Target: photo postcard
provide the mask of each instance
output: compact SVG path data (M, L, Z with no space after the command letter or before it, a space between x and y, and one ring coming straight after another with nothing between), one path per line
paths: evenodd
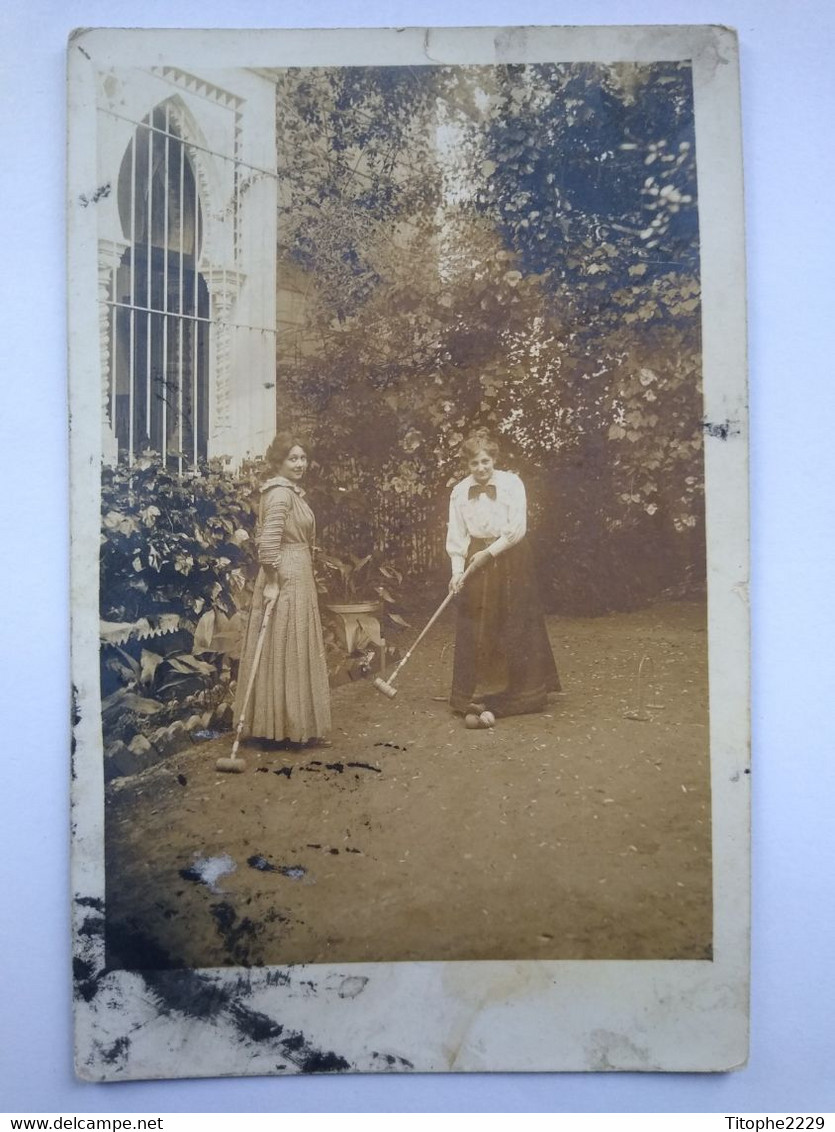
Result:
M725 28L695 26L248 31L78 30L69 41L69 311L72 491L73 797L73 955L77 1074L88 1080L330 1072L721 1071L745 1064L748 1040L749 806L747 405L741 152L737 36Z

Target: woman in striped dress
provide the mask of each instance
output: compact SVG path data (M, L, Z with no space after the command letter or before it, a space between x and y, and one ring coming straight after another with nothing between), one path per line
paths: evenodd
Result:
M478 719L486 711L497 717L543 711L549 692L560 691L560 683L539 599L532 556L526 536L527 518L526 492L522 481L516 474L495 468L499 449L487 432L479 431L464 441L463 454L470 474L452 489L446 545L452 568L450 590L458 595L451 706L455 712ZM466 568L474 567L464 581Z
M315 539L315 519L300 485L309 464L305 444L290 433L281 433L272 442L266 457L271 476L262 485L256 541L260 566L244 641L236 694L235 719L239 720L267 602L276 599L244 722L244 734L273 741L314 746L331 746L327 738L331 725L329 687L317 593L311 556Z

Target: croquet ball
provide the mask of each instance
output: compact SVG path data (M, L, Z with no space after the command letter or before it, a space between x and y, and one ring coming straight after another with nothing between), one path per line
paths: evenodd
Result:
M479 718L482 725L488 727L492 727L496 724L496 719L493 713L485 709L480 715Z
M481 727L479 716L471 713L465 716L465 726L469 729L475 729Z

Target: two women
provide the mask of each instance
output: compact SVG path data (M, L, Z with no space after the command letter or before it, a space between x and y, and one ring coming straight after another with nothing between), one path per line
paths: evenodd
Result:
M458 595L453 681L450 703L455 712L479 717L486 711L498 717L542 711L549 693L561 688L538 597L530 548L525 538L527 517L525 488L519 476L496 468L498 445L483 431L466 440L463 450L470 472L451 492L447 544L452 567L450 590ZM260 563L240 666L235 712L239 720L267 604L276 601L243 725L247 734L276 741L326 746L331 725L328 681L316 587L311 563L316 524L301 484L309 462L304 443L290 433L277 435L266 456L271 474L262 486L257 542Z
M269 476L262 486L256 538L260 565L242 651L235 706L235 720L239 720L266 608L270 601L275 600L254 683L245 714L244 733L261 738L317 746L331 746L327 738L331 726L329 686L312 559L316 524L301 484L309 461L304 443L289 432L277 435L266 455Z
M539 601L531 552L526 538L527 512L525 489L519 476L496 468L498 445L482 430L464 442L463 452L470 474L453 488L450 500L447 546L452 568L450 589L458 594L453 679L450 703L455 712L478 718L485 710L497 717L542 711L549 693L561 688Z

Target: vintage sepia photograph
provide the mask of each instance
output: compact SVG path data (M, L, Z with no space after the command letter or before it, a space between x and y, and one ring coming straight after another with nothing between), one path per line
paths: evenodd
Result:
M96 1079L235 1073L456 1069L728 1068L745 1060L747 953L747 660L744 312L734 38L723 29L603 28L289 33L81 32L70 41L70 310L73 477L75 977L78 1073ZM472 1020L499 1008L508 1016L499 1036L486 1039Z

